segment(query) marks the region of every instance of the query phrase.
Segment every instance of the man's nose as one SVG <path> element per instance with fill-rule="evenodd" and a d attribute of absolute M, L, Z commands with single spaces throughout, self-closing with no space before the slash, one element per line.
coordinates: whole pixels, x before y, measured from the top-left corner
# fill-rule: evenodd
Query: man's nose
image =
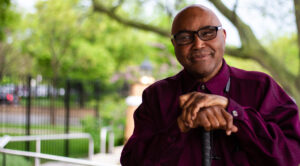
<path fill-rule="evenodd" d="M 201 48 L 205 46 L 205 41 L 201 40 L 198 35 L 195 34 L 195 38 L 193 44 L 194 48 Z"/>

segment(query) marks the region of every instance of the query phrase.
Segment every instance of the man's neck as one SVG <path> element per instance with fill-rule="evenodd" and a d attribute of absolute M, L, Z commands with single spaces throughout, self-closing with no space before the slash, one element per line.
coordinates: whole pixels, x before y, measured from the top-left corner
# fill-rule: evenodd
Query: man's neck
<path fill-rule="evenodd" d="M 199 75 L 195 74 L 195 76 L 193 73 L 194 78 L 198 81 L 197 82 L 205 83 L 217 75 L 221 69 L 223 64 L 223 61 L 222 61 L 215 70 L 211 73 L 207 75 Z"/>

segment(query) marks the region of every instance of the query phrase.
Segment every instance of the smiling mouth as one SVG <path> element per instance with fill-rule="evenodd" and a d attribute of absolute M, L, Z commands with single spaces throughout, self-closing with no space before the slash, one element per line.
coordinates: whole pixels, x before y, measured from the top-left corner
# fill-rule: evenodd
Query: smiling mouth
<path fill-rule="evenodd" d="M 208 58 L 213 57 L 214 53 L 212 50 L 206 49 L 203 49 L 199 50 L 191 53 L 189 58 L 191 62 L 195 62 L 207 60 Z"/>
<path fill-rule="evenodd" d="M 197 54 L 191 55 L 189 59 L 192 61 L 190 62 L 195 62 L 207 60 L 208 58 L 212 56 L 212 54 L 211 53 L 207 54 L 209 53 L 205 54 Z"/>

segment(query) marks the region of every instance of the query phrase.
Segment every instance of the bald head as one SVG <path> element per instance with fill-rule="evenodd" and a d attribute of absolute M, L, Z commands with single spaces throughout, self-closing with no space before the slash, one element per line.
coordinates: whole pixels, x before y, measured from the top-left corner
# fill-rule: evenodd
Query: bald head
<path fill-rule="evenodd" d="M 188 6 L 180 11 L 175 17 L 173 21 L 172 28 L 172 34 L 176 34 L 178 31 L 185 30 L 197 30 L 201 27 L 194 27 L 198 25 L 192 24 L 194 21 L 199 22 L 199 26 L 205 26 L 212 25 L 214 26 L 219 25 L 217 26 L 221 25 L 221 23 L 216 15 L 208 8 L 204 6 L 200 5 L 190 5 L 192 6 Z"/>

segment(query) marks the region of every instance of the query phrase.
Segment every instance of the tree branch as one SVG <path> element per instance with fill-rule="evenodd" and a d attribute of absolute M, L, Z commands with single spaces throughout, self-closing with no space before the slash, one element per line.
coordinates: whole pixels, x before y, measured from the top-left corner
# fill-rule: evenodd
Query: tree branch
<path fill-rule="evenodd" d="M 123 18 L 122 17 L 117 15 L 114 11 L 115 10 L 110 9 L 106 7 L 98 1 L 96 0 L 91 1 L 93 2 L 94 11 L 106 14 L 107 15 L 111 18 L 117 21 L 122 24 L 133 27 L 139 29 L 147 31 L 153 32 L 162 36 L 169 37 L 170 37 L 170 31 L 157 27 L 139 22 Z"/>
<path fill-rule="evenodd" d="M 172 19 L 172 18 L 174 14 L 172 10 L 168 5 L 164 5 L 162 2 L 157 2 L 159 6 L 160 7 L 166 11 L 169 18 Z"/>
<path fill-rule="evenodd" d="M 275 58 L 275 56 L 270 54 L 261 44 L 257 39 L 250 27 L 241 20 L 241 18 L 236 15 L 235 12 L 229 9 L 223 4 L 221 0 L 210 0 L 214 5 L 224 16 L 228 18 L 237 29 L 241 40 L 242 46 L 240 49 L 227 49 L 228 54 L 235 56 L 239 53 L 241 57 L 248 57 L 256 61 L 263 67 L 269 71 L 272 75 L 287 91 L 297 97 L 297 91 L 291 90 L 295 88 L 295 84 L 290 83 L 296 81 L 296 76 L 287 70 L 284 65 L 281 64 L 278 59 Z"/>
<path fill-rule="evenodd" d="M 258 41 L 256 37 L 249 26 L 242 21 L 238 15 L 236 15 L 234 11 L 232 11 L 225 6 L 220 0 L 209 0 L 225 17 L 231 21 L 233 25 L 237 28 L 240 38 L 241 42 L 244 47 L 246 46 L 250 48 L 251 49 L 258 50 L 256 49 L 261 49 L 262 47 Z M 256 47 L 259 46 L 259 48 Z"/>
<path fill-rule="evenodd" d="M 234 57 L 245 59 L 252 59 L 254 58 L 250 58 L 252 57 L 247 55 L 249 54 L 245 54 L 244 55 L 243 50 L 242 48 L 239 48 L 231 46 L 227 46 L 225 52 L 225 54 L 227 54 Z"/>
<path fill-rule="evenodd" d="M 113 12 L 114 12 L 123 4 L 124 0 L 119 0 L 117 4 L 118 5 L 116 5 L 110 10 Z"/>

